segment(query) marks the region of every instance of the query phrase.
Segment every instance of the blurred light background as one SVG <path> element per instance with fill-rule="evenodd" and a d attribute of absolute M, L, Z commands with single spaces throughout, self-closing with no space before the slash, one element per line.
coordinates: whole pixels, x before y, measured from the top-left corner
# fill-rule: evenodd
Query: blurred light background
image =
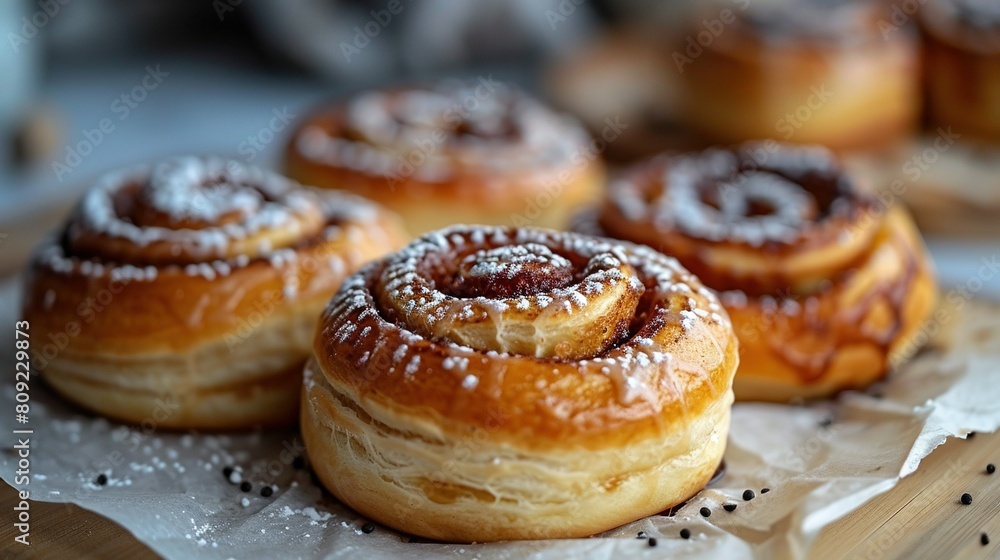
<path fill-rule="evenodd" d="M 367 87 L 451 76 L 494 75 L 542 96 L 567 87 L 560 66 L 607 34 L 675 35 L 700 5 L 696 0 L 175 0 L 4 0 L 0 5 L 3 44 L 0 53 L 0 229 L 0 275 L 17 272 L 41 232 L 52 227 L 96 176 L 120 167 L 179 154 L 219 154 L 274 168 L 286 138 L 285 121 L 301 116 L 316 103 Z M 979 268 L 981 256 L 995 252 L 995 240 L 929 239 L 945 285 L 963 282 Z M 670 96 L 655 84 L 626 83 L 627 95 Z M 623 88 L 611 87 L 594 95 L 620 96 Z M 1000 297 L 1000 285 L 990 285 L 984 292 Z"/>

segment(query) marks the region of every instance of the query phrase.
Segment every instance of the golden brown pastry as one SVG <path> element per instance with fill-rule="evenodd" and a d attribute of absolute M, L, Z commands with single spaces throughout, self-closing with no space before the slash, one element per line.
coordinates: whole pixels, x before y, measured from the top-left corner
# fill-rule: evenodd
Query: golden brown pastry
<path fill-rule="evenodd" d="M 928 0 L 918 13 L 925 38 L 927 95 L 929 115 L 934 125 L 951 128 L 966 140 L 978 140 L 1000 144 L 1000 4 L 994 0 Z"/>
<path fill-rule="evenodd" d="M 234 428 L 291 423 L 297 415 L 301 373 L 320 312 L 346 276 L 370 260 L 406 243 L 397 219 L 374 204 L 348 195 L 307 189 L 281 177 L 223 159 L 189 157 L 105 176 L 86 194 L 65 227 L 39 249 L 30 267 L 23 312 L 36 338 L 34 364 L 58 392 L 89 409 L 120 420 L 172 428 Z"/>
<path fill-rule="evenodd" d="M 719 465 L 726 443 L 732 397 L 730 387 L 738 356 L 736 339 L 717 297 L 671 258 L 636 245 L 541 229 L 457 226 L 421 237 L 404 250 L 369 265 L 347 280 L 323 315 L 315 343 L 315 359 L 306 365 L 301 426 L 306 448 L 318 478 L 340 500 L 365 515 L 396 529 L 425 537 L 459 542 L 587 536 L 661 511 L 690 497 L 706 485 Z"/>
<path fill-rule="evenodd" d="M 909 135 L 918 123 L 921 107 L 917 41 L 909 27 L 889 28 L 891 15 L 885 3 L 874 0 L 780 0 L 761 2 L 742 0 L 699 21 L 670 55 L 682 81 L 682 103 L 689 126 L 718 143 L 729 143 L 766 138 L 799 143 L 817 143 L 839 150 L 881 148 Z"/>
<path fill-rule="evenodd" d="M 825 396 L 843 389 L 867 386 L 914 352 L 915 336 L 934 307 L 937 291 L 931 266 L 916 228 L 899 203 L 888 208 L 860 194 L 830 152 L 820 147 L 796 147 L 769 142 L 746 144 L 734 150 L 713 149 L 698 153 L 661 156 L 638 166 L 610 186 L 604 203 L 596 212 L 579 217 L 578 230 L 645 244 L 674 256 L 708 286 L 719 291 L 740 341 L 741 364 L 734 386 L 737 399 L 776 401 Z"/>
<path fill-rule="evenodd" d="M 574 119 L 554 112 L 507 85 L 483 77 L 479 82 L 444 82 L 430 89 L 412 88 L 366 92 L 322 110 L 304 120 L 292 136 L 286 152 L 286 173 L 304 184 L 347 190 L 372 199 L 401 214 L 408 228 L 414 235 L 456 223 L 549 226 L 562 225 L 577 206 L 596 197 L 604 174 L 599 155 L 606 142 L 601 138 L 592 141 Z"/>

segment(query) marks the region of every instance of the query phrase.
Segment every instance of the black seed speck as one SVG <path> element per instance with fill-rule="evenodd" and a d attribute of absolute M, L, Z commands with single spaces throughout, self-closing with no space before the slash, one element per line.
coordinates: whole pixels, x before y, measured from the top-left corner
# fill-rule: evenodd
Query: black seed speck
<path fill-rule="evenodd" d="M 108 481 L 108 477 L 104 474 L 102 473 L 97 476 L 95 483 L 100 486 L 102 486 L 106 485 Z"/>
<path fill-rule="evenodd" d="M 961 503 L 964 505 L 971 505 L 973 501 L 971 494 L 967 493 L 963 493 L 961 497 Z"/>
<path fill-rule="evenodd" d="M 969 440 L 973 439 L 976 435 L 976 432 L 969 432 L 967 435 L 966 439 Z"/>
<path fill-rule="evenodd" d="M 733 503 L 728 503 L 723 505 L 724 510 L 728 512 L 732 512 L 736 510 L 737 508 L 737 504 Z"/>
<path fill-rule="evenodd" d="M 690 538 L 691 534 L 690 530 L 685 528 L 680 531 L 680 535 L 682 539 L 688 539 Z"/>
<path fill-rule="evenodd" d="M 828 428 L 834 423 L 834 419 L 832 416 L 828 416 L 821 421 L 819 425 L 823 428 Z"/>
<path fill-rule="evenodd" d="M 240 485 L 240 490 L 244 492 L 248 492 L 252 490 L 252 484 L 248 481 L 243 481 Z"/>
<path fill-rule="evenodd" d="M 655 538 L 649 538 L 648 542 L 648 546 L 653 547 L 657 546 L 657 539 Z"/>
<path fill-rule="evenodd" d="M 374 532 L 375 528 L 374 524 L 370 523 L 367 523 L 363 525 L 361 529 L 363 533 L 368 534 Z"/>
<path fill-rule="evenodd" d="M 710 508 L 706 507 L 702 507 L 700 510 L 700 514 L 704 517 L 706 517 L 706 518 L 711 516 L 711 512 Z"/>
<path fill-rule="evenodd" d="M 227 466 L 223 468 L 222 472 L 225 478 L 228 480 L 234 471 L 234 468 L 230 466 Z"/>
<path fill-rule="evenodd" d="M 980 541 L 983 546 L 987 546 L 990 542 L 989 535 L 988 537 L 987 533 L 983 532 L 981 535 Z"/>
<path fill-rule="evenodd" d="M 270 486 L 263 486 L 260 492 L 261 496 L 265 497 L 269 497 L 272 496 L 273 492 L 273 488 Z"/>
<path fill-rule="evenodd" d="M 770 488 L 762 488 L 760 492 L 761 494 L 765 494 L 769 492 L 770 492 Z"/>
<path fill-rule="evenodd" d="M 996 470 L 996 466 L 991 463 L 986 466 L 986 473 L 989 474 L 994 474 Z"/>
<path fill-rule="evenodd" d="M 301 470 L 305 466 L 305 462 L 304 458 L 300 456 L 296 456 L 292 463 L 293 468 L 297 470 Z"/>
<path fill-rule="evenodd" d="M 749 501 L 754 499 L 755 495 L 754 491 L 753 491 L 749 489 L 745 490 L 742 496 L 745 501 Z"/>
<path fill-rule="evenodd" d="M 647 537 L 645 533 L 646 532 L 641 531 L 639 533 L 638 531 L 636 538 L 639 539 L 644 539 Z"/>

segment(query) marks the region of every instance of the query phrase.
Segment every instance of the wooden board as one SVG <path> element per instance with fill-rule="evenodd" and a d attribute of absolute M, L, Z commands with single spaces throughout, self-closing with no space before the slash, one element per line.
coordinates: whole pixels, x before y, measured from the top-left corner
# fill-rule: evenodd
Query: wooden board
<path fill-rule="evenodd" d="M 831 526 L 822 533 L 810 556 L 819 560 L 846 558 L 900 560 L 960 558 L 1000 558 L 1000 473 L 985 475 L 986 463 L 1000 464 L 1000 437 L 999 433 L 978 435 L 970 441 L 951 439 L 925 459 L 916 473 L 900 482 L 897 486 Z M 13 543 L 14 532 L 10 522 L 0 523 L 0 558 L 123 558 L 139 560 L 158 557 L 120 526 L 96 514 L 71 505 L 31 502 L 31 547 Z M 4 484 L 0 494 L 0 511 L 10 520 L 16 501 L 16 492 Z M 963 506 L 959 500 L 963 491 L 974 495 L 973 505 Z M 991 543 L 984 547 L 979 543 L 982 531 L 990 535 Z"/>

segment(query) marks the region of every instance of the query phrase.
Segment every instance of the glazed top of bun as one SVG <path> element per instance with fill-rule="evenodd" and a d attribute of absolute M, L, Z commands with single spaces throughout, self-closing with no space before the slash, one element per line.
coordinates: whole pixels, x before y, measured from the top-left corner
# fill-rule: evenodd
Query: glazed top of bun
<path fill-rule="evenodd" d="M 691 422 L 704 408 L 727 400 L 736 362 L 736 341 L 727 315 L 712 292 L 670 258 L 644 247 L 576 234 L 529 228 L 457 226 L 421 237 L 405 250 L 373 263 L 348 280 L 322 316 L 315 347 L 317 359 L 327 380 L 389 409 L 450 427 L 475 426 L 489 429 L 492 437 L 511 437 L 520 446 L 595 445 L 664 433 L 680 422 Z M 503 411 L 503 421 L 498 423 L 494 412 Z"/>
<path fill-rule="evenodd" d="M 753 142 L 731 149 L 713 149 L 691 154 L 666 154 L 637 166 L 612 183 L 598 218 L 601 228 L 609 235 L 631 239 L 677 256 L 683 264 L 717 290 L 739 289 L 751 293 L 766 293 L 796 285 L 807 290 L 863 254 L 877 228 L 873 199 L 861 194 L 850 175 L 845 172 L 833 153 L 824 148 Z"/>
<path fill-rule="evenodd" d="M 428 87 L 410 87 L 362 92 L 307 119 L 293 137 L 292 148 L 316 164 L 348 169 L 374 176 L 390 176 L 397 172 L 401 161 L 413 165 L 413 179 L 429 183 L 442 182 L 465 173 L 521 174 L 526 169 L 545 169 L 566 164 L 590 138 L 573 117 L 557 113 L 513 86 L 484 77 L 477 81 L 444 81 Z"/>

